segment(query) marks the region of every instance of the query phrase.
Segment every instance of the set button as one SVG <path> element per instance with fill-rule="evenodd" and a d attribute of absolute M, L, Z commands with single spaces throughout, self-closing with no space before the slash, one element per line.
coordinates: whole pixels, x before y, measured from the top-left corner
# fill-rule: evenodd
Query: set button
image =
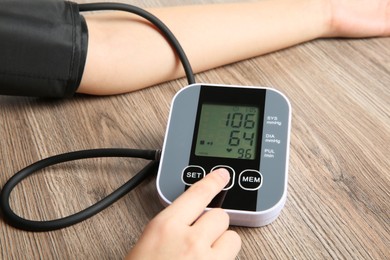
<path fill-rule="evenodd" d="M 205 177 L 205 171 L 202 167 L 198 166 L 190 165 L 185 168 L 182 173 L 182 181 L 187 185 L 191 185 Z"/>

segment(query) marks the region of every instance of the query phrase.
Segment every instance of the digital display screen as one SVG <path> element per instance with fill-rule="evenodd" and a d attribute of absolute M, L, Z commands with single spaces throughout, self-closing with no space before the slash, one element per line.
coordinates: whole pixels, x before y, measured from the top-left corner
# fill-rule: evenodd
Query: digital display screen
<path fill-rule="evenodd" d="M 204 103 L 201 108 L 198 131 L 195 148 L 195 155 L 200 156 L 254 160 L 256 157 L 256 150 L 258 134 L 259 116 L 259 108 L 252 106 L 231 105 Z"/>

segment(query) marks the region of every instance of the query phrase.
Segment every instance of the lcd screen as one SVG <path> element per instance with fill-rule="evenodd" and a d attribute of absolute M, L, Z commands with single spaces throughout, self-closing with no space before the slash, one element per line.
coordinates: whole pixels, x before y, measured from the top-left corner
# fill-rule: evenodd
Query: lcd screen
<path fill-rule="evenodd" d="M 200 156 L 229 158 L 253 160 L 256 158 L 256 148 L 258 135 L 259 115 L 259 108 L 252 106 L 231 105 L 206 103 L 202 105 L 195 149 L 195 155 Z"/>

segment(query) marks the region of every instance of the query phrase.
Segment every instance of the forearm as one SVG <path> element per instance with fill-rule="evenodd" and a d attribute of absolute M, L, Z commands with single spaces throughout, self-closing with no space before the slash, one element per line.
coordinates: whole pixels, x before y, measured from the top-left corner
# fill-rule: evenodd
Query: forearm
<path fill-rule="evenodd" d="M 258 2 L 246 3 L 187 6 L 173 7 L 149 10 L 162 20 L 174 33 L 182 45 L 187 54 L 195 72 L 202 71 L 284 48 L 322 36 L 326 31 L 327 11 L 322 1 L 300 0 L 267 0 Z M 120 12 L 86 15 L 89 32 L 89 47 L 86 66 L 81 84 L 78 91 L 91 94 L 112 94 L 132 91 L 183 76 L 184 73 L 179 62 L 170 46 L 155 28 L 140 18 L 130 14 Z"/>

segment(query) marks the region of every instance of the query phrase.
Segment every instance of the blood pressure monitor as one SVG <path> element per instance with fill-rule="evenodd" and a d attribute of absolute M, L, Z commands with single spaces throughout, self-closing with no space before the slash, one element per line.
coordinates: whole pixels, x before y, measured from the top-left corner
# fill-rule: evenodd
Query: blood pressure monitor
<path fill-rule="evenodd" d="M 267 225 L 277 218 L 285 203 L 287 192 L 290 122 L 291 114 L 290 103 L 284 95 L 273 89 L 267 88 L 195 84 L 187 87 L 178 92 L 173 100 L 157 178 L 157 188 L 160 199 L 164 205 L 169 205 L 182 193 L 189 187 L 213 170 L 222 167 L 228 170 L 231 176 L 231 180 L 224 189 L 207 208 L 222 207 L 230 216 L 230 225 L 249 226 L 253 227 Z"/>

